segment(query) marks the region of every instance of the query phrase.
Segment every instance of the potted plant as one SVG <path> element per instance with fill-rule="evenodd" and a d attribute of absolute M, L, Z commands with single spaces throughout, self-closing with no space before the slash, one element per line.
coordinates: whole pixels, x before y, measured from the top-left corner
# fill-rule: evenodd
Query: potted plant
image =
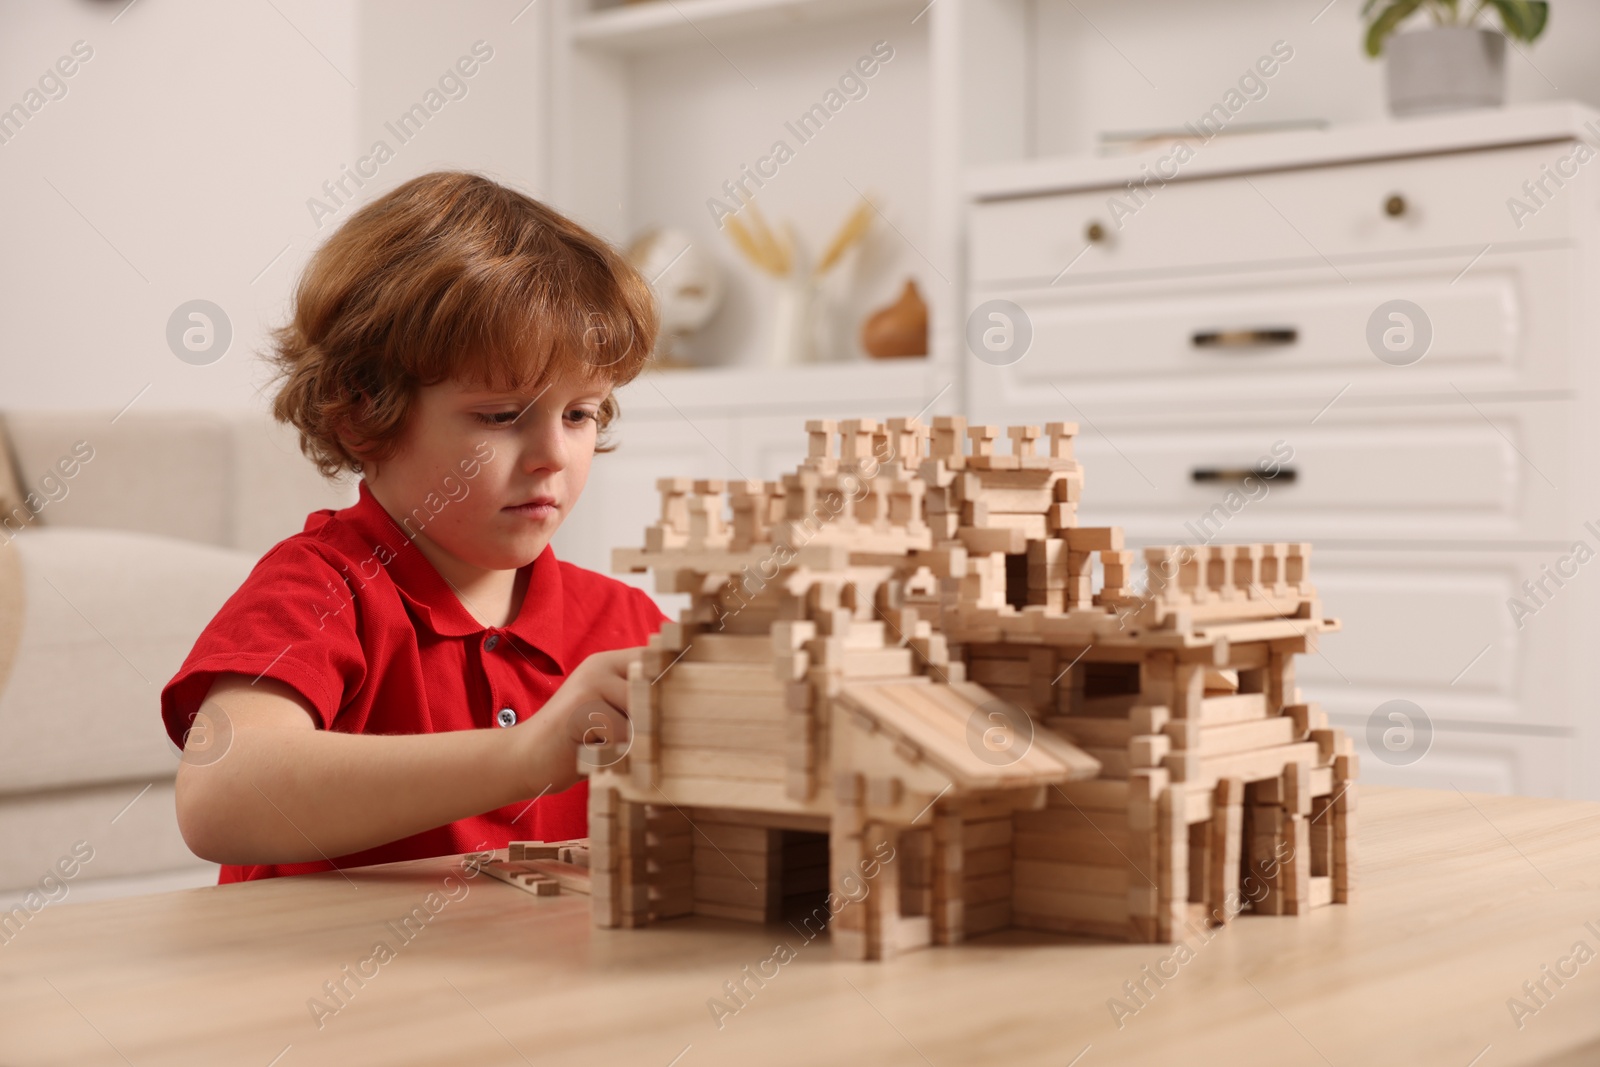
<path fill-rule="evenodd" d="M 1531 43 L 1541 35 L 1549 18 L 1546 0 L 1470 0 L 1471 10 L 1463 13 L 1461 0 L 1367 0 L 1361 12 L 1368 21 L 1365 43 L 1368 55 L 1377 57 L 1389 42 L 1386 75 L 1390 113 L 1399 116 L 1503 105 L 1505 94 L 1504 54 L 1507 37 Z M 1399 24 L 1423 9 L 1433 16 L 1432 27 L 1396 34 Z M 1499 16 L 1501 32 L 1479 23 L 1491 8 Z"/>

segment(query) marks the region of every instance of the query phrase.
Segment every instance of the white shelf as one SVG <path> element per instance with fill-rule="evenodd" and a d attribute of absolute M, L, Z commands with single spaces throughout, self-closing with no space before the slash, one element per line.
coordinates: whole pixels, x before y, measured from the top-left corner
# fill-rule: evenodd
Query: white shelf
<path fill-rule="evenodd" d="M 756 367 L 718 367 L 647 372 L 623 389 L 619 396 L 626 416 L 659 416 L 708 411 L 719 413 L 793 410 L 810 412 L 822 418 L 836 403 L 870 398 L 914 404 L 913 409 L 931 401 L 954 380 L 955 372 L 949 367 L 925 357 L 878 361 L 852 361 L 776 368 Z M 949 390 L 929 413 L 946 411 L 954 389 Z"/>
<path fill-rule="evenodd" d="M 914 17 L 925 3 L 914 0 L 672 0 L 654 0 L 602 9 L 575 20 L 570 35 L 579 45 L 622 53 L 648 52 L 705 43 L 711 34 L 724 35 L 781 31 L 802 25 L 862 16 L 877 10 L 903 9 Z"/>
<path fill-rule="evenodd" d="M 1320 130 L 1229 136 L 1195 147 L 1193 158 L 1181 167 L 1175 180 L 1451 152 L 1472 151 L 1490 147 L 1557 142 L 1581 138 L 1592 143 L 1600 138 L 1600 113 L 1579 104 L 1561 102 L 1519 107 L 1465 111 L 1439 116 L 1339 125 Z M 974 200 L 991 200 L 1114 187 L 1141 180 L 1141 168 L 1172 152 L 1169 144 L 1132 154 L 1108 157 L 1084 155 L 1006 163 L 968 169 L 965 178 L 966 193 Z"/>

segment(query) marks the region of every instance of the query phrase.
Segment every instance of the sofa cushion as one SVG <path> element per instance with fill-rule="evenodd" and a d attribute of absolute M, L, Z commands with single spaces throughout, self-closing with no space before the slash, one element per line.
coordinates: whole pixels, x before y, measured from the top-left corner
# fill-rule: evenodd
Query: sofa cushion
<path fill-rule="evenodd" d="M 24 613 L 24 596 L 19 554 L 3 543 L 7 538 L 0 533 L 0 693 L 3 693 L 20 644 Z"/>
<path fill-rule="evenodd" d="M 0 697 L 0 793 L 8 794 L 87 783 L 173 777 L 179 756 L 161 728 L 159 689 L 177 670 L 202 629 L 250 573 L 256 554 L 143 534 L 34 525 L 0 548 L 0 556 L 13 555 L 20 573 L 22 623 L 8 681 Z"/>
<path fill-rule="evenodd" d="M 310 511 L 354 503 L 355 481 L 329 484 L 299 451 L 295 432 L 257 411 L 216 412 L 142 410 L 136 407 L 126 412 L 34 411 L 8 413 L 5 424 L 22 478 L 44 503 L 35 525 L 136 531 L 218 546 L 253 550 L 258 556 L 277 541 L 300 532 Z M 59 474 L 63 461 L 76 470 L 69 478 Z"/>
<path fill-rule="evenodd" d="M 12 453 L 3 419 L 0 419 L 0 515 L 9 514 L 23 502 L 23 495 L 18 478 L 15 458 Z"/>
<path fill-rule="evenodd" d="M 96 880 L 142 875 L 155 871 L 217 871 L 217 867 L 194 856 L 183 840 L 176 821 L 174 783 L 170 780 L 137 780 L 93 786 L 72 791 L 0 797 L 0 840 L 7 844 L 0 852 L 0 891 L 37 890 L 69 902 Z M 10 922 L 0 926 L 0 949 L 8 935 L 21 936 L 16 926 L 30 917 L 11 914 Z M 57 866 L 63 859 L 84 861 L 75 865 Z M 62 870 L 75 871 L 71 879 L 60 878 Z"/>

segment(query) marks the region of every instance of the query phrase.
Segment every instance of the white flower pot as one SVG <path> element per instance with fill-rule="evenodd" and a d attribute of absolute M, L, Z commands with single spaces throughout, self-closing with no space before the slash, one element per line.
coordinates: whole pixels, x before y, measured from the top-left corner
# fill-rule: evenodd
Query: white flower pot
<path fill-rule="evenodd" d="M 1483 28 L 1443 26 L 1395 34 L 1387 44 L 1386 74 L 1389 108 L 1396 117 L 1469 109 L 1503 106 L 1505 95 L 1505 37 L 1499 32 Z"/>

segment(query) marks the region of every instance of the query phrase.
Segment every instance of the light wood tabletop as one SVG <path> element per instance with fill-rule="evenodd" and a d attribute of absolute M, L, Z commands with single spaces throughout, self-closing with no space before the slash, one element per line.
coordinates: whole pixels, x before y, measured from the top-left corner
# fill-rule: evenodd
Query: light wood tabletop
<path fill-rule="evenodd" d="M 1103 1065 L 1108 1063 L 1501 1065 L 1505 1063 L 1600 1064 L 1600 804 L 1369 787 L 1363 792 L 1360 889 L 1357 904 L 1322 908 L 1303 918 L 1241 916 L 1232 926 L 1189 938 L 1189 948 L 1093 943 L 1015 930 L 882 963 L 840 963 L 799 929 L 691 917 L 637 930 L 595 930 L 585 896 L 537 897 L 483 876 L 460 881 L 460 859 L 445 858 L 42 910 L 0 949 L 0 1065 L 32 1065 L 601 1064 L 694 1067 L 701 1064 Z M 731 1001 L 724 983 L 742 983 L 751 995 Z M 342 982 L 349 993 L 334 1001 L 323 984 Z M 1129 981 L 1153 992 L 1130 999 Z"/>

